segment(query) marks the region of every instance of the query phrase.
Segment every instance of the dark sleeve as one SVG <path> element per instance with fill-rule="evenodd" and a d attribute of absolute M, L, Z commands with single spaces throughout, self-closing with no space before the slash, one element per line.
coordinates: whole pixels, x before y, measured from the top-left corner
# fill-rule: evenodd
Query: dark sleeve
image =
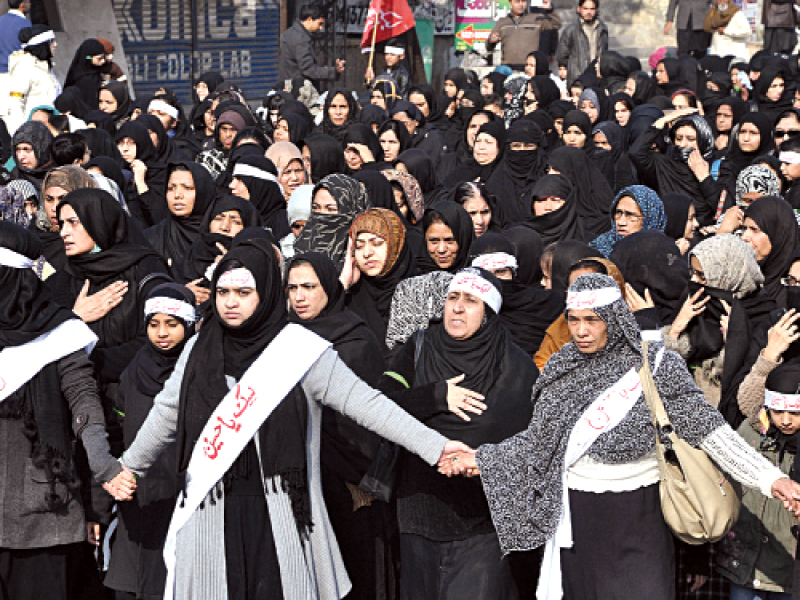
<path fill-rule="evenodd" d="M 295 46 L 297 63 L 301 73 L 305 78 L 313 80 L 331 80 L 335 79 L 337 74 L 335 67 L 330 67 L 320 66 L 316 63 L 310 41 L 308 42 L 299 43 Z"/>
<path fill-rule="evenodd" d="M 165 183 L 162 176 L 157 176 L 147 181 L 148 191 L 139 195 L 139 201 L 143 210 L 146 214 L 146 221 L 150 222 L 154 225 L 159 223 L 169 217 L 169 211 L 165 196 Z"/>
<path fill-rule="evenodd" d="M 635 184 L 634 172 L 633 171 L 630 159 L 626 154 L 623 154 L 616 166 L 616 180 L 614 188 L 615 195 L 625 188 Z"/>
<path fill-rule="evenodd" d="M 716 220 L 716 213 L 718 205 L 723 193 L 726 195 L 723 207 L 723 212 L 734 205 L 734 194 L 719 181 L 716 180 L 710 175 L 699 184 L 702 199 L 693 198 L 698 222 L 701 227 L 715 224 Z"/>
<path fill-rule="evenodd" d="M 493 51 L 498 42 L 492 42 L 491 39 L 492 34 L 497 33 L 501 36 L 500 42 L 502 42 L 502 29 L 501 24 L 504 19 L 499 19 L 495 24 L 490 34 L 489 38 L 486 39 L 485 46 L 487 51 Z"/>
<path fill-rule="evenodd" d="M 434 166 L 438 165 L 445 143 L 443 137 L 439 131 L 431 127 L 425 134 L 423 140 L 415 147 L 426 152 L 433 162 Z"/>
<path fill-rule="evenodd" d="M 652 146 L 657 140 L 658 136 L 663 132 L 661 130 L 651 126 L 635 140 L 629 152 L 629 157 L 632 163 L 636 168 L 640 180 L 650 182 L 656 182 L 657 178 L 655 170 L 655 164 L 658 154 L 652 150 Z M 651 187 L 650 183 L 646 183 Z"/>
<path fill-rule="evenodd" d="M 563 30 L 560 35 L 556 52 L 556 59 L 559 67 L 567 67 L 573 44 L 573 27 L 568 27 Z"/>
<path fill-rule="evenodd" d="M 608 50 L 609 38 L 608 30 L 604 27 L 599 33 L 597 41 L 598 46 L 597 51 L 597 57 L 604 53 Z"/>
<path fill-rule="evenodd" d="M 415 369 L 416 333 L 395 355 L 387 371 L 380 379 L 377 388 L 401 407 L 417 419 L 423 421 L 448 410 L 447 399 L 447 382 L 430 383 L 423 386 L 414 387 Z M 399 380 L 404 380 L 408 387 Z"/>

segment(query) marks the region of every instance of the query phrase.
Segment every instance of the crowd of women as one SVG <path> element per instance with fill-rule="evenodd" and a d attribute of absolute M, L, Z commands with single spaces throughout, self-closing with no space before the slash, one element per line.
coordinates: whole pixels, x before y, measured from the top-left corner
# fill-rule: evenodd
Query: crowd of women
<path fill-rule="evenodd" d="M 101 40 L 82 43 L 65 82 L 15 108 L 3 146 L 9 160 L 0 205 L 0 599 L 54 598 L 369 599 L 534 598 L 556 599 L 789 598 L 796 593 L 794 515 L 798 505 L 797 432 L 800 428 L 800 162 L 800 58 L 755 54 L 747 64 L 731 58 L 654 55 L 647 65 L 609 50 L 562 91 L 552 78 L 546 54 L 531 52 L 528 75 L 501 66 L 482 77 L 460 67 L 446 72 L 441 88 L 413 84 L 402 98 L 387 78 L 362 93 L 335 87 L 306 104 L 294 93 L 276 89 L 253 111 L 242 88 L 212 71 L 197 79 L 191 108 L 166 89 L 135 99 Z M 694 547 L 673 540 L 659 511 L 655 431 L 641 393 L 602 434 L 576 434 L 583 411 L 641 367 L 646 356 L 675 430 L 746 487 L 740 519 L 723 541 Z M 25 60 L 52 75 L 52 31 L 38 25 L 23 31 Z"/>

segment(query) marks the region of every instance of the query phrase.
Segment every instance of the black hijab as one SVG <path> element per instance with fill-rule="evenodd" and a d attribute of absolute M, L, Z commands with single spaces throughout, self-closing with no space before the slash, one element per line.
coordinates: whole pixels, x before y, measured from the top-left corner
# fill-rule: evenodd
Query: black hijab
<path fill-rule="evenodd" d="M 776 124 L 781 113 L 788 109 L 792 109 L 792 104 L 795 93 L 795 86 L 792 78 L 787 69 L 783 63 L 776 63 L 765 67 L 761 72 L 760 76 L 753 86 L 753 96 L 758 105 L 759 112 L 764 113 L 772 124 Z M 772 82 L 779 77 L 784 80 L 784 90 L 780 98 L 776 101 L 769 100 L 766 95 Z"/>
<path fill-rule="evenodd" d="M 405 165 L 407 172 L 416 179 L 422 189 L 425 200 L 425 206 L 429 205 L 434 194 L 438 192 L 441 187 L 437 177 L 434 164 L 430 157 L 425 151 L 416 148 L 412 148 L 402 152 L 398 157 L 394 164 L 401 163 Z"/>
<path fill-rule="evenodd" d="M 350 144 L 362 144 L 368 147 L 374 158 L 374 163 L 379 163 L 383 161 L 383 150 L 377 136 L 373 131 L 371 127 L 362 123 L 353 123 L 348 128 L 342 139 L 342 148 L 346 148 Z M 365 162 L 364 164 L 370 164 Z"/>
<path fill-rule="evenodd" d="M 670 239 L 677 240 L 683 238 L 688 220 L 689 210 L 692 205 L 692 201 L 690 197 L 684 194 L 676 193 L 668 193 L 661 197 L 667 219 L 667 223 L 664 232 Z"/>
<path fill-rule="evenodd" d="M 115 99 L 117 103 L 117 109 L 111 114 L 112 119 L 117 123 L 130 115 L 132 108 L 132 104 L 127 82 L 113 81 L 109 81 L 99 89 L 109 91 Z"/>
<path fill-rule="evenodd" d="M 657 93 L 658 87 L 655 79 L 643 71 L 635 71 L 629 74 L 629 78 L 635 80 L 635 90 L 633 96 L 634 105 L 639 106 L 645 104 Z"/>
<path fill-rule="evenodd" d="M 606 90 L 610 90 L 627 80 L 630 66 L 625 56 L 613 51 L 606 51 L 601 54 L 599 61 L 599 70 L 603 85 Z"/>
<path fill-rule="evenodd" d="M 577 191 L 567 178 L 559 174 L 544 175 L 533 187 L 530 198 L 531 206 L 529 210 L 529 216 L 523 224 L 538 233 L 545 245 L 564 240 L 579 240 L 584 241 L 586 237 L 578 212 L 578 202 Z M 556 197 L 565 200 L 564 205 L 554 211 L 536 216 L 533 207 L 539 198 Z"/>
<path fill-rule="evenodd" d="M 552 290 L 562 296 L 565 302 L 569 285 L 569 275 L 570 267 L 581 260 L 588 258 L 605 258 L 599 251 L 582 242 L 575 240 L 565 240 L 557 243 L 553 255 L 551 266 L 551 274 Z"/>
<path fill-rule="evenodd" d="M 110 159 L 121 169 L 124 164 L 121 154 L 114 140 L 114 137 L 102 128 L 90 128 L 77 131 L 85 140 L 90 151 L 92 158 L 106 158 Z M 124 180 L 119 190 L 125 191 Z"/>
<path fill-rule="evenodd" d="M 240 174 L 235 176 L 247 187 L 249 194 L 249 200 L 261 215 L 262 224 L 270 229 L 277 239 L 283 238 L 291 232 L 288 222 L 287 205 L 279 184 L 276 181 Z M 244 156 L 236 161 L 236 165 L 246 165 L 272 175 L 276 174 L 275 166 L 271 161 L 259 153 L 252 155 Z"/>
<path fill-rule="evenodd" d="M 627 154 L 626 136 L 622 127 L 614 121 L 603 121 L 596 123 L 592 130 L 592 138 L 597 131 L 604 135 L 611 148 L 607 150 L 596 146 L 592 156 L 593 162 L 598 169 L 602 172 L 612 189 L 616 192 L 630 184 L 632 176 L 632 169 Z M 619 178 L 621 168 L 630 170 L 631 178 Z"/>
<path fill-rule="evenodd" d="M 160 119 L 154 115 L 139 115 L 136 121 L 141 123 L 151 132 L 156 134 L 158 142 L 156 148 L 155 161 L 164 165 L 181 160 L 185 158 L 175 145 L 173 141 L 168 135 Z"/>
<path fill-rule="evenodd" d="M 93 167 L 98 168 L 104 176 L 116 183 L 120 190 L 124 193 L 126 183 L 124 175 L 119 163 L 115 160 L 106 156 L 95 156 L 84 166 L 87 170 Z"/>
<path fill-rule="evenodd" d="M 745 217 L 751 218 L 756 224 L 769 238 L 772 247 L 768 256 L 758 262 L 765 279 L 764 292 L 781 306 L 786 306 L 787 291 L 780 281 L 788 267 L 794 253 L 800 246 L 800 233 L 794 212 L 788 202 L 772 195 L 756 199 L 745 211 Z"/>
<path fill-rule="evenodd" d="M 285 121 L 287 125 L 289 133 L 289 141 L 297 145 L 311 132 L 311 126 L 303 116 L 295 113 L 287 113 L 289 114 L 280 115 L 278 121 Z"/>
<path fill-rule="evenodd" d="M 462 206 L 451 200 L 439 200 L 426 209 L 423 218 L 426 232 L 429 220 L 438 214 L 438 219 L 450 228 L 458 245 L 457 255 L 451 266 L 446 270 L 452 274 L 467 265 L 470 254 L 470 247 L 474 239 L 474 227 L 470 216 Z M 417 260 L 417 269 L 422 274 L 441 270 L 427 250 L 427 244 L 424 253 Z"/>
<path fill-rule="evenodd" d="M 739 129 L 730 145 L 730 149 L 720 167 L 719 181 L 729 189 L 735 190 L 737 177 L 742 170 L 751 164 L 754 159 L 762 155 L 771 153 L 775 148 L 773 136 L 773 125 L 765 113 L 757 112 L 751 112 L 739 120 Z M 741 149 L 739 142 L 739 138 L 742 126 L 749 123 L 753 125 L 758 129 L 760 136 L 760 144 L 754 151 L 746 152 Z"/>
<path fill-rule="evenodd" d="M 189 215 L 181 217 L 176 216 L 170 210 L 169 217 L 144 232 L 148 242 L 167 262 L 169 266 L 177 266 L 181 264 L 201 231 L 200 226 L 215 197 L 216 193 L 213 180 L 205 167 L 195 162 L 184 161 L 170 164 L 167 170 L 167 179 L 177 170 L 188 170 L 192 177 L 194 186 L 195 196 L 193 209 Z"/>
<path fill-rule="evenodd" d="M 592 124 L 588 115 L 582 111 L 578 110 L 572 110 L 565 115 L 562 126 L 562 136 L 566 133 L 569 128 L 573 126 L 577 127 L 586 137 L 582 149 L 587 155 L 591 156 L 594 152 L 596 148 L 593 140 L 592 131 Z"/>
<path fill-rule="evenodd" d="M 577 203 L 577 211 L 583 228 L 586 235 L 600 235 L 610 229 L 609 209 L 614 198 L 614 193 L 605 177 L 592 163 L 590 158 L 582 149 L 567 147 L 561 147 L 552 152 L 547 164 L 571 182 L 576 189 Z"/>
<path fill-rule="evenodd" d="M 61 94 L 54 100 L 54 107 L 62 114 L 70 114 L 85 121 L 90 110 L 86 103 L 84 102 L 78 89 L 74 87 L 70 87 L 63 90 Z"/>
<path fill-rule="evenodd" d="M 319 132 L 331 136 L 341 143 L 351 124 L 355 123 L 358 115 L 358 106 L 351 93 L 342 88 L 335 88 L 328 91 L 323 110 L 323 120 Z M 331 120 L 329 114 L 330 105 L 335 97 L 340 95 L 343 96 L 349 107 L 349 112 L 346 121 L 341 125 L 335 125 Z"/>
<path fill-rule="evenodd" d="M 88 124 L 94 124 L 97 128 L 105 131 L 113 137 L 117 133 L 117 128 L 113 118 L 109 113 L 96 109 L 94 110 L 90 110 L 86 115 L 84 121 Z"/>
<path fill-rule="evenodd" d="M 315 133 L 306 137 L 303 143 L 309 150 L 311 157 L 311 180 L 314 184 L 318 183 L 325 177 L 334 173 L 342 173 L 346 170 L 346 165 L 342 148 L 341 143 L 331 136 L 325 134 Z"/>
<path fill-rule="evenodd" d="M 495 139 L 498 147 L 498 153 L 495 159 L 490 163 L 483 165 L 479 164 L 474 157 L 474 148 L 472 158 L 462 166 L 456 169 L 445 181 L 445 185 L 453 187 L 459 183 L 466 181 L 477 181 L 486 183 L 494 172 L 503 159 L 506 136 L 505 124 L 500 120 L 496 120 L 487 122 L 480 127 L 476 136 L 476 140 L 482 134 L 487 134 Z"/>
<path fill-rule="evenodd" d="M 91 109 L 98 109 L 98 95 L 102 82 L 102 66 L 94 66 L 91 60 L 93 56 L 106 54 L 103 44 L 96 39 L 91 38 L 84 41 L 76 51 L 66 77 L 64 84 L 65 88 L 75 86 L 79 91 L 83 102 Z"/>
<path fill-rule="evenodd" d="M 493 214 L 493 220 L 504 227 L 523 222 L 531 216 L 530 193 L 534 185 L 546 172 L 547 158 L 542 145 L 544 138 L 541 128 L 534 122 L 528 119 L 518 119 L 511 126 L 506 135 L 506 145 L 502 162 L 486 183 L 487 190 L 498 199 L 497 214 Z M 511 144 L 519 143 L 536 144 L 536 150 L 511 150 Z"/>
<path fill-rule="evenodd" d="M 149 134 L 147 125 L 146 125 L 138 119 L 123 124 L 117 132 L 114 139 L 118 143 L 126 138 L 132 139 L 136 145 L 136 158 L 144 163 L 148 168 L 152 165 L 158 164 L 156 149 Z"/>
<path fill-rule="evenodd" d="M 541 268 L 541 258 L 545 245 L 540 235 L 530 228 L 523 225 L 517 225 L 503 231 L 502 235 L 511 242 L 515 250 L 514 254 L 517 258 L 518 267 L 515 279 L 522 284 L 532 286 L 540 286 L 543 274 Z"/>

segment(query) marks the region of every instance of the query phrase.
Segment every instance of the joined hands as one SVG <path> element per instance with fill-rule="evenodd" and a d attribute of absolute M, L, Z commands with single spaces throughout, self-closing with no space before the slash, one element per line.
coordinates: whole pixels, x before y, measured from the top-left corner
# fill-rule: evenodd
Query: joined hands
<path fill-rule="evenodd" d="M 122 471 L 111 480 L 103 484 L 103 489 L 118 501 L 128 501 L 132 499 L 137 486 L 136 476 L 128 468 L 122 465 Z"/>
<path fill-rule="evenodd" d="M 440 473 L 449 477 L 456 475 L 463 475 L 469 477 L 479 475 L 479 470 L 475 458 L 476 451 L 460 441 L 448 441 L 444 448 L 438 463 L 438 469 Z"/>

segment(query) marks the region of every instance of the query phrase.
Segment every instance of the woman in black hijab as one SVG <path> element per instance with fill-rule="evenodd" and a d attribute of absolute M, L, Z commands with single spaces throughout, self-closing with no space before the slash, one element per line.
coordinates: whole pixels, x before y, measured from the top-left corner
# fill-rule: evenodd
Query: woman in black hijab
<path fill-rule="evenodd" d="M 102 158 L 106 157 L 111 159 L 117 164 L 120 169 L 125 164 L 118 148 L 114 140 L 114 136 L 101 128 L 90 128 L 79 130 L 76 132 L 84 138 L 89 149 L 90 154 L 92 158 Z M 124 190 L 126 185 L 122 185 L 119 189 Z"/>
<path fill-rule="evenodd" d="M 553 151 L 547 161 L 551 171 L 562 175 L 576 188 L 577 210 L 583 228 L 586 235 L 599 235 L 609 230 L 610 226 L 609 210 L 614 197 L 613 191 L 602 173 L 595 167 L 590 158 L 584 151 L 576 148 L 562 147 Z"/>
<path fill-rule="evenodd" d="M 640 106 L 649 102 L 651 98 L 659 92 L 657 84 L 654 78 L 644 71 L 635 71 L 629 74 L 628 82 L 633 84 L 631 96 L 636 106 Z"/>
<path fill-rule="evenodd" d="M 525 225 L 516 225 L 502 232 L 503 236 L 511 242 L 515 250 L 514 254 L 517 258 L 518 265 L 515 279 L 522 284 L 537 287 L 542 287 L 542 280 L 541 257 L 544 251 L 545 245 L 540 235 Z"/>
<path fill-rule="evenodd" d="M 115 140 L 123 158 L 130 169 L 134 172 L 134 176 L 124 192 L 134 211 L 141 215 L 145 225 L 152 226 L 169 217 L 169 212 L 163 199 L 166 191 L 166 165 L 157 159 L 157 151 L 150 136 L 147 125 L 138 120 L 126 122 L 118 131 Z M 142 177 L 139 162 L 146 168 Z M 139 166 L 138 175 L 134 167 Z"/>
<path fill-rule="evenodd" d="M 598 63 L 598 72 L 604 89 L 610 93 L 612 93 L 623 87 L 627 80 L 629 75 L 629 66 L 628 62 L 624 56 L 614 51 L 606 51 L 601 54 Z"/>
<path fill-rule="evenodd" d="M 103 82 L 102 71 L 105 64 L 105 50 L 103 44 L 94 38 L 83 41 L 77 50 L 68 71 L 64 84 L 65 88 L 75 86 L 80 92 L 83 102 L 91 109 L 98 109 L 98 93 Z"/>
<path fill-rule="evenodd" d="M 127 82 L 113 81 L 109 81 L 99 89 L 99 105 L 101 110 L 111 115 L 117 127 L 129 119 L 130 113 L 132 109 L 132 103 Z"/>
<path fill-rule="evenodd" d="M 781 280 L 795 251 L 800 247 L 800 233 L 794 212 L 788 202 L 774 196 L 766 196 L 756 200 L 745 210 L 744 229 L 742 240 L 751 245 L 755 250 L 759 266 L 764 276 L 764 293 L 781 306 L 785 306 L 787 296 L 786 287 L 782 285 Z"/>
<path fill-rule="evenodd" d="M 157 139 L 155 146 L 156 152 L 155 161 L 164 165 L 183 160 L 190 160 L 190 158 L 181 151 L 175 143 L 174 138 L 170 138 L 165 129 L 160 119 L 154 115 L 147 114 L 139 117 L 137 121 L 143 123 L 150 133 L 155 135 Z"/>
<path fill-rule="evenodd" d="M 397 354 L 389 368 L 409 384 L 407 392 L 398 381 L 387 376 L 381 385 L 396 401 L 429 426 L 446 435 L 455 435 L 474 445 L 524 428 L 531 413 L 530 390 L 538 374 L 530 358 L 514 343 L 498 315 L 502 310 L 500 296 L 501 282 L 490 273 L 474 266 L 455 274 L 446 295 L 443 322 L 417 333 Z M 414 456 L 403 456 L 398 489 L 398 515 L 401 538 L 401 595 L 405 598 L 457 597 L 468 596 L 505 600 L 518 597 L 508 561 L 502 560 L 485 498 L 478 482 L 466 479 L 438 477 Z M 443 578 L 438 573 L 442 554 L 456 547 L 465 558 Z M 464 288 L 473 280 L 493 294 L 494 301 L 472 294 Z M 453 381 L 458 381 L 461 397 L 469 390 L 465 401 L 456 404 Z M 464 306 L 468 300 L 475 303 L 467 318 Z M 469 319 L 469 324 L 458 328 L 456 321 Z M 473 393 L 481 395 L 476 410 Z"/>
<path fill-rule="evenodd" d="M 281 239 L 290 233 L 285 201 L 280 187 L 275 176 L 275 167 L 270 160 L 259 154 L 255 154 L 241 157 L 237 160 L 233 168 L 231 188 L 234 194 L 250 201 L 261 215 L 262 224 L 269 229 L 277 239 Z"/>
<path fill-rule="evenodd" d="M 85 121 L 90 110 L 86 103 L 83 100 L 78 89 L 74 87 L 70 87 L 63 90 L 61 94 L 54 100 L 54 106 L 60 113 L 74 116 Z"/>
<path fill-rule="evenodd" d="M 117 128 L 112 116 L 108 113 L 97 109 L 95 110 L 91 110 L 86 114 L 85 121 L 87 125 L 94 125 L 94 127 L 104 130 L 112 136 L 116 135 Z"/>
<path fill-rule="evenodd" d="M 592 125 L 590 117 L 584 112 L 579 110 L 572 110 L 566 114 L 563 120 L 561 138 L 563 145 L 582 149 L 589 157 L 594 153 L 595 147 L 592 135 Z"/>
<path fill-rule="evenodd" d="M 357 118 L 357 122 L 369 125 L 377 134 L 377 131 L 389 118 L 387 111 L 380 107 L 374 104 L 368 104 L 360 109 L 359 114 Z"/>
<path fill-rule="evenodd" d="M 474 141 L 480 126 L 490 121 L 498 120 L 495 114 L 485 110 L 473 111 L 463 124 L 463 127 L 459 126 L 459 136 L 454 145 L 448 145 L 448 150 L 435 165 L 437 175 L 440 180 L 446 179 L 457 169 L 472 161 L 472 155 L 474 147 Z"/>
<path fill-rule="evenodd" d="M 772 152 L 775 148 L 773 136 L 773 126 L 767 115 L 761 112 L 750 112 L 740 120 L 738 130 L 734 137 L 729 151 L 721 163 L 719 171 L 719 181 L 726 189 L 736 191 L 736 180 L 740 172 L 752 163 L 755 158 Z"/>
<path fill-rule="evenodd" d="M 393 597 L 397 558 L 389 541 L 396 532 L 396 514 L 393 504 L 376 500 L 353 511 L 354 504 L 361 504 L 364 498 L 356 490 L 377 454 L 381 439 L 332 408 L 322 407 L 321 465 L 323 493 L 326 505 L 347 572 L 353 585 L 350 595 L 357 598 Z M 307 253 L 292 258 L 287 267 L 286 285 L 289 304 L 289 321 L 300 324 L 332 343 L 340 359 L 360 378 L 370 385 L 376 385 L 385 369 L 382 346 L 361 318 L 345 306 L 346 295 L 335 267 L 328 257 L 319 253 Z"/>
<path fill-rule="evenodd" d="M 462 68 L 455 67 L 447 71 L 444 77 L 443 84 L 443 90 L 446 96 L 455 99 L 459 90 L 465 89 L 467 82 L 467 76 Z"/>
<path fill-rule="evenodd" d="M 784 63 L 780 62 L 776 64 L 769 65 L 762 70 L 758 79 L 753 86 L 753 97 L 757 104 L 759 112 L 764 113 L 772 124 L 776 124 L 781 113 L 792 108 L 795 94 L 795 84 Z"/>
<path fill-rule="evenodd" d="M 215 93 L 220 86 L 225 80 L 223 75 L 218 71 L 207 71 L 200 75 L 194 84 L 192 91 L 193 98 L 196 104 L 205 101 L 210 96 Z"/>
<path fill-rule="evenodd" d="M 411 103 L 418 107 L 425 118 L 426 123 L 440 131 L 442 134 L 448 129 L 448 120 L 432 86 L 428 84 L 420 84 L 410 87 L 408 93 L 408 98 Z"/>
<path fill-rule="evenodd" d="M 720 158 L 726 155 L 729 151 L 730 142 L 732 133 L 743 117 L 750 112 L 747 102 L 735 96 L 731 96 L 717 102 L 710 114 L 715 115 L 712 123 L 715 136 L 715 155 Z"/>
<path fill-rule="evenodd" d="M 310 133 L 312 127 L 304 117 L 298 114 L 292 113 L 279 115 L 277 127 L 273 135 L 275 141 L 288 141 L 297 145 Z"/>
<path fill-rule="evenodd" d="M 538 233 L 545 245 L 565 240 L 576 240 L 585 241 L 591 234 L 585 234 L 578 212 L 578 191 L 562 174 L 549 174 L 539 179 L 531 191 L 530 198 L 531 206 L 529 216 L 522 224 Z"/>
<path fill-rule="evenodd" d="M 506 145 L 502 162 L 486 183 L 487 190 L 498 199 L 496 214 L 492 215 L 494 221 L 504 228 L 523 222 L 530 216 L 530 193 L 535 183 L 546 173 L 547 157 L 542 145 L 543 137 L 541 128 L 530 119 L 518 119 L 511 126 L 506 135 Z"/>
<path fill-rule="evenodd" d="M 402 152 L 394 163 L 394 167 L 406 171 L 416 179 L 422 190 L 425 201 L 425 206 L 429 206 L 440 191 L 442 187 L 438 180 L 434 163 L 428 155 L 422 150 L 412 148 Z"/>
<path fill-rule="evenodd" d="M 54 166 L 50 151 L 53 137 L 46 125 L 37 121 L 29 121 L 19 126 L 12 139 L 13 157 L 16 163 L 11 172 L 11 179 L 23 179 L 33 184 L 37 191 L 41 192 L 42 182 L 47 172 Z M 32 160 L 30 156 L 31 150 L 33 155 Z"/>
<path fill-rule="evenodd" d="M 169 164 L 167 171 L 167 182 L 166 201 L 170 216 L 156 225 L 146 230 L 144 234 L 150 244 L 161 256 L 173 272 L 183 263 L 186 256 L 200 232 L 200 226 L 216 195 L 213 180 L 207 170 L 200 164 L 187 161 Z"/>
<path fill-rule="evenodd" d="M 98 399 L 92 366 L 87 355 L 97 338 L 70 310 L 56 304 L 31 267 L 43 252 L 35 233 L 14 223 L 0 220 L 0 347 L 7 370 L 0 395 L 0 463 L 3 473 L 0 483 L 0 506 L 3 516 L 2 547 L 0 551 L 0 587 L 7 598 L 64 600 L 73 597 L 72 591 L 87 585 L 86 572 L 81 570 L 87 553 L 87 521 L 93 537 L 100 517 L 89 501 L 91 495 L 100 507 L 102 499 L 90 493 L 89 471 L 82 483 L 77 462 L 91 470 L 91 476 L 98 484 L 110 481 L 122 471 L 120 465 L 109 452 L 103 410 Z M 75 456 L 78 444 L 82 446 L 83 461 Z M 27 352 L 26 358 L 13 358 L 21 352 Z"/>
<path fill-rule="evenodd" d="M 358 113 L 358 105 L 351 93 L 344 89 L 340 88 L 335 88 L 327 92 L 327 96 L 323 108 L 323 120 L 321 125 L 314 130 L 315 133 L 322 133 L 334 137 L 337 141 L 342 142 L 351 124 L 355 123 Z M 335 99 L 337 106 L 345 104 L 347 109 L 336 108 L 333 114 L 330 107 Z"/>
<path fill-rule="evenodd" d="M 310 174 L 312 183 L 316 184 L 328 175 L 335 173 L 344 173 L 346 166 L 341 143 L 331 136 L 314 132 L 305 138 L 301 146 L 306 167 Z"/>
<path fill-rule="evenodd" d="M 470 216 L 462 206 L 450 200 L 439 200 L 425 210 L 422 222 L 426 245 L 426 252 L 417 258 L 417 266 L 420 273 L 425 274 L 437 271 L 445 271 L 453 273 L 467 265 L 470 252 L 470 247 L 474 239 L 474 227 Z"/>
<path fill-rule="evenodd" d="M 697 225 L 694 206 L 691 199 L 684 194 L 674 193 L 668 193 L 661 197 L 667 221 L 664 233 L 670 238 L 675 240 L 682 254 L 686 253 L 695 241 L 695 232 Z"/>
<path fill-rule="evenodd" d="M 370 127 L 361 123 L 352 123 L 342 138 L 342 146 L 349 173 L 350 174 L 362 169 L 380 170 L 388 166 L 383 159 L 383 150 L 377 137 Z"/>
<path fill-rule="evenodd" d="M 564 310 L 564 301 L 561 296 L 543 288 L 539 284 L 531 285 L 520 281 L 518 264 L 522 258 L 538 262 L 538 257 L 524 257 L 505 235 L 490 232 L 475 241 L 471 248 L 471 264 L 489 271 L 502 280 L 502 295 L 503 303 L 499 316 L 511 336 L 513 342 L 532 358 L 538 349 L 547 329 Z M 535 232 L 527 228 L 528 235 L 536 236 Z"/>
<path fill-rule="evenodd" d="M 678 58 L 665 58 L 658 62 L 656 69 L 656 80 L 664 96 L 670 97 L 677 91 L 688 87 L 693 90 L 687 81 L 681 80 L 681 67 Z"/>
<path fill-rule="evenodd" d="M 200 304 L 207 299 L 210 279 L 208 269 L 213 264 L 230 248 L 233 238 L 242 230 L 251 227 L 261 227 L 260 215 L 252 203 L 239 197 L 228 195 L 221 195 L 215 199 L 212 205 L 206 213 L 199 227 L 199 234 L 186 255 L 177 278 L 194 292 Z"/>
<path fill-rule="evenodd" d="M 466 181 L 472 181 L 486 183 L 502 161 L 506 135 L 506 129 L 503 121 L 497 120 L 486 123 L 480 127 L 476 136 L 472 154 L 472 159 L 461 167 L 456 169 L 444 182 L 446 186 L 453 187 L 459 183 Z"/>
<path fill-rule="evenodd" d="M 613 121 L 603 121 L 596 124 L 591 131 L 595 148 L 592 157 L 594 164 L 602 172 L 615 194 L 627 187 L 635 183 L 634 170 L 627 153 L 627 142 L 625 133 L 622 127 Z"/>
<path fill-rule="evenodd" d="M 126 182 L 123 171 L 118 161 L 106 156 L 95 156 L 85 165 L 85 169 L 91 173 L 92 169 L 96 169 L 101 174 L 116 183 L 119 188 L 123 193 L 126 188 Z M 116 146 L 113 147 L 116 151 Z"/>
<path fill-rule="evenodd" d="M 162 596 L 166 582 L 166 571 L 162 551 L 178 493 L 175 449 L 173 445 L 169 450 L 162 454 L 138 486 L 133 501 L 118 503 L 118 524 L 111 546 L 111 560 L 103 584 L 110 589 L 136 596 Z M 153 405 L 153 399 L 162 390 L 187 342 L 195 333 L 196 318 L 194 294 L 184 286 L 172 283 L 157 285 L 148 295 L 144 305 L 143 317 L 148 339 L 122 374 L 115 404 L 116 411 L 124 417 L 122 421 L 124 448 L 130 447 Z"/>

